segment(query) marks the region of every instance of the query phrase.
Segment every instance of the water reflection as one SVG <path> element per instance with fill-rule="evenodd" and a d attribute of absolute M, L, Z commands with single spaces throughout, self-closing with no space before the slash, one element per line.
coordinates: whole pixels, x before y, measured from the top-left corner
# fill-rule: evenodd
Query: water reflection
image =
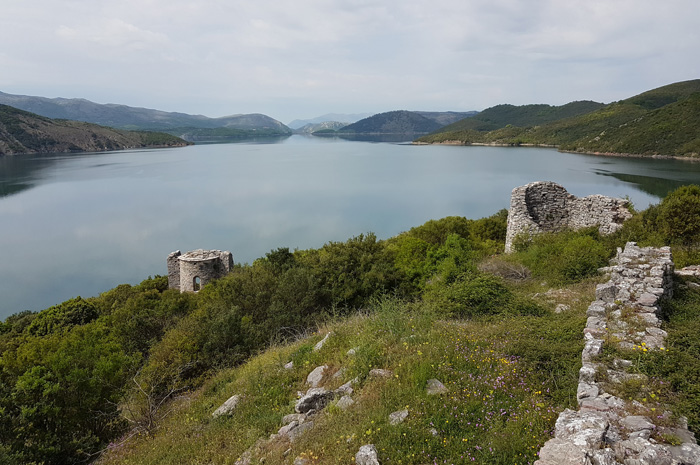
<path fill-rule="evenodd" d="M 625 182 L 636 185 L 639 189 L 649 194 L 659 198 L 663 198 L 670 192 L 684 185 L 688 184 L 688 181 L 672 179 L 661 178 L 649 176 L 624 173 L 619 173 L 600 170 L 596 170 L 596 174 L 603 176 L 610 176 Z"/>

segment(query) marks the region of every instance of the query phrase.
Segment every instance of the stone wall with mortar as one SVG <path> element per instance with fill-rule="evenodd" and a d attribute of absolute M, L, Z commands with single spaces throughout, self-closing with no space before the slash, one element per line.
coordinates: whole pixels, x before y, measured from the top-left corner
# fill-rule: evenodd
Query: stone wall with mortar
<path fill-rule="evenodd" d="M 587 310 L 588 319 L 584 332 L 585 341 L 577 391 L 578 411 L 568 409 L 561 413 L 556 423 L 554 438 L 548 441 L 540 451 L 536 465 L 677 465 L 700 464 L 700 448 L 684 420 L 674 421 L 669 413 L 659 403 L 624 400 L 616 395 L 626 383 L 643 387 L 648 381 L 644 375 L 635 372 L 632 357 L 619 357 L 605 364 L 600 358 L 604 346 L 610 344 L 618 347 L 624 353 L 642 355 L 649 351 L 664 351 L 665 331 L 660 328 L 659 305 L 660 299 L 671 297 L 674 266 L 669 248 L 641 248 L 631 241 L 623 250 L 619 249 L 610 266 L 604 269 L 610 276 L 609 281 L 596 287 L 596 299 Z M 666 444 L 663 438 L 672 438 L 681 445 Z"/>
<path fill-rule="evenodd" d="M 609 234 L 619 229 L 624 221 L 632 217 L 628 207 L 628 201 L 599 195 L 595 195 L 579 198 L 568 193 L 564 187 L 553 182 L 539 181 L 515 188 L 512 192 L 508 221 L 505 250 L 507 254 L 512 251 L 514 238 L 521 234 L 533 235 L 543 232 L 554 232 L 566 229 L 579 229 L 592 226 L 598 226 L 601 234 Z"/>
<path fill-rule="evenodd" d="M 178 251 L 170 253 L 167 258 L 169 288 L 178 289 L 182 292 L 197 292 L 210 281 L 224 276 L 230 272 L 233 267 L 233 258 L 231 253 L 227 251 L 199 249 L 182 254 Z"/>

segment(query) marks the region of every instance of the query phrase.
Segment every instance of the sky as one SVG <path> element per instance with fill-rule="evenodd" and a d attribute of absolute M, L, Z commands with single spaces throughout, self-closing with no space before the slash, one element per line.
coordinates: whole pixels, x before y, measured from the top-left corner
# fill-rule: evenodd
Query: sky
<path fill-rule="evenodd" d="M 0 0 L 0 91 L 13 94 L 87 99 L 99 103 L 114 103 L 217 117 L 245 113 L 264 113 L 285 123 L 329 113 L 376 113 L 394 110 L 459 111 L 479 110 L 502 103 L 516 104 L 543 103 L 558 105 L 574 100 L 617 101 L 669 83 L 700 78 L 700 3 L 696 0 L 375 0 L 109 0 Z"/>

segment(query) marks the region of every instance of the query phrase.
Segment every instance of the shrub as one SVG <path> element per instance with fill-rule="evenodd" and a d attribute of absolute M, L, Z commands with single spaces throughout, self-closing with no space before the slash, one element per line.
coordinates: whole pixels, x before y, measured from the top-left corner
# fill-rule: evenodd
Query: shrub
<path fill-rule="evenodd" d="M 46 335 L 60 330 L 69 328 L 73 326 L 85 324 L 97 318 L 98 312 L 93 304 L 84 300 L 80 296 L 43 311 L 31 322 L 27 329 L 30 334 L 41 336 Z"/>
<path fill-rule="evenodd" d="M 612 254 L 611 248 L 606 247 L 595 228 L 590 228 L 575 232 L 570 231 L 559 233 L 552 233 L 535 236 L 529 244 L 519 245 L 517 256 L 532 272 L 536 276 L 560 284 L 576 282 L 596 274 L 598 268 L 605 266 Z"/>
<path fill-rule="evenodd" d="M 658 218 L 658 228 L 669 240 L 673 244 L 683 244 L 687 245 L 700 241 L 700 186 L 694 185 L 680 187 L 672 192 L 661 202 Z"/>

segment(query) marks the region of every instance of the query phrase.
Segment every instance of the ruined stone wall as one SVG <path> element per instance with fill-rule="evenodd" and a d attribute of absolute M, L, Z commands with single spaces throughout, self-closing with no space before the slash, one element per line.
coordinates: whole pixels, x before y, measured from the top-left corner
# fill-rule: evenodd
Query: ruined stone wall
<path fill-rule="evenodd" d="M 631 217 L 626 200 L 613 198 L 600 195 L 594 195 L 582 198 L 578 198 L 568 193 L 565 188 L 555 183 L 542 181 L 532 183 L 513 189 L 509 214 L 505 249 L 506 253 L 512 252 L 514 238 L 521 234 L 532 235 L 544 232 L 556 232 L 569 228 L 574 230 L 597 225 L 601 234 L 609 234 L 619 229 L 624 221 Z"/>
<path fill-rule="evenodd" d="M 168 280 L 168 289 L 180 289 L 180 263 L 178 259 L 181 255 L 180 249 L 169 254 L 166 260 L 167 264 Z"/>
<path fill-rule="evenodd" d="M 227 251 L 211 250 L 205 250 L 199 249 L 187 253 L 183 255 L 178 251 L 171 253 L 167 259 L 169 288 L 178 289 L 182 292 L 197 292 L 205 285 L 212 280 L 220 278 L 229 273 L 233 267 L 233 258 L 231 253 Z"/>
<path fill-rule="evenodd" d="M 625 383 L 636 383 L 644 388 L 648 381 L 644 375 L 635 372 L 632 357 L 615 359 L 605 364 L 599 357 L 605 344 L 613 344 L 630 354 L 642 355 L 649 351 L 663 351 L 666 332 L 660 328 L 659 300 L 671 296 L 673 269 L 670 248 L 641 248 L 631 241 L 623 250 L 619 249 L 610 267 L 604 270 L 610 274 L 609 282 L 596 286 L 596 299 L 587 310 L 588 318 L 584 333 L 585 341 L 577 391 L 578 411 L 567 409 L 559 415 L 555 428 L 555 437 L 547 442 L 541 450 L 535 465 L 579 464 L 584 465 L 667 465 L 700 464 L 700 448 L 683 420 L 674 423 L 669 412 L 649 397 L 647 403 L 625 400 L 615 395 Z M 681 445 L 664 444 L 663 437 L 674 437 Z"/>

